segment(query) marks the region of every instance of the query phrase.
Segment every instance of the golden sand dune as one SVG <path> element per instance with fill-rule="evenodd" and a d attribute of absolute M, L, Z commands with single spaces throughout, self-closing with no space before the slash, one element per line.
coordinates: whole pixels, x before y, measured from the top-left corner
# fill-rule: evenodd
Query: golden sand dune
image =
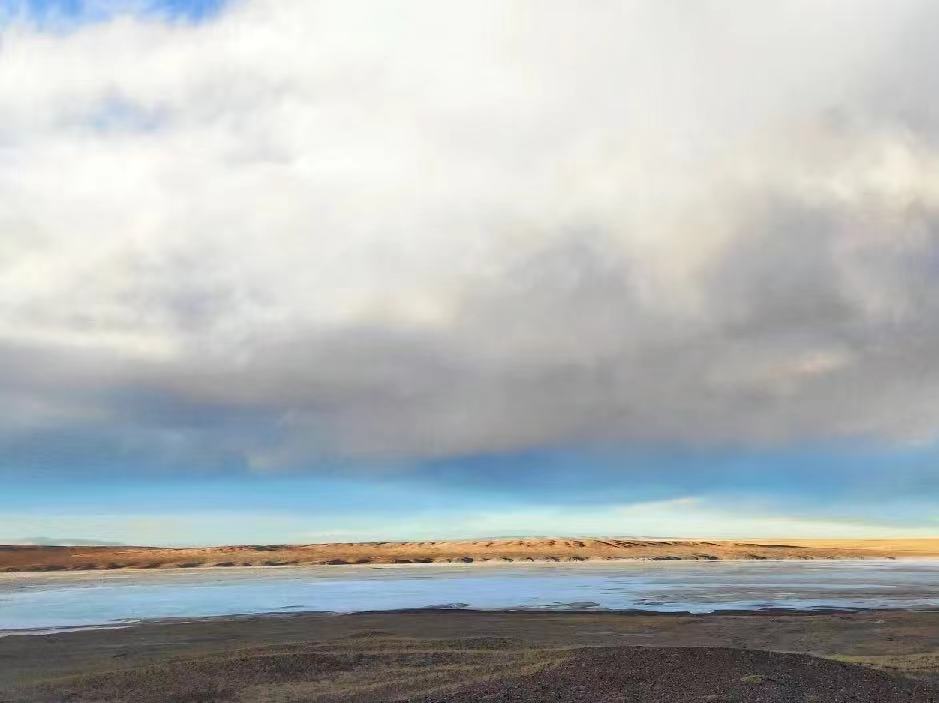
<path fill-rule="evenodd" d="M 294 545 L 240 545 L 198 548 L 112 547 L 0 546 L 0 572 L 141 568 L 145 569 L 250 566 L 281 566 L 303 564 L 335 565 L 358 564 L 575 561 L 626 559 L 672 560 L 789 559 L 830 559 L 939 557 L 939 539 L 840 540 L 663 540 L 621 538 L 550 538 L 541 537 L 449 541 L 371 542 Z"/>

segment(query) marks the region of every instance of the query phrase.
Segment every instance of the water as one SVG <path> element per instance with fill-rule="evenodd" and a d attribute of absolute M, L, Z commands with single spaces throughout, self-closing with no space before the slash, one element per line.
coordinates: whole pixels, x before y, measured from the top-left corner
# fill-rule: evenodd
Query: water
<path fill-rule="evenodd" d="M 389 610 L 407 608 L 452 607 L 483 609 L 597 609 L 700 612 L 770 608 L 891 608 L 918 609 L 939 607 L 939 561 L 870 561 L 616 562 L 572 564 L 392 565 L 305 567 L 182 569 L 154 571 L 79 572 L 40 574 L 0 574 L 0 631 L 94 626 L 157 618 L 185 618 L 277 612 Z"/>

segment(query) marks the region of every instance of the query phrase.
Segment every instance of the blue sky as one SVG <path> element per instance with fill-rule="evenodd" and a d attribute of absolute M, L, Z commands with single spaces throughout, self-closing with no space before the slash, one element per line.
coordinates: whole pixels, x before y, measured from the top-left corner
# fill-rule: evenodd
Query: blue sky
<path fill-rule="evenodd" d="M 3 0 L 0 4 L 0 9 L 31 16 L 34 20 L 59 22 L 64 21 L 95 22 L 106 21 L 116 15 L 128 13 L 134 14 L 200 20 L 207 19 L 222 8 L 224 0 L 66 0 Z"/>
<path fill-rule="evenodd" d="M 8 509 L 0 518 L 0 532 L 9 539 L 77 537 L 89 539 L 178 544 L 446 538 L 534 534 L 761 537 L 932 535 L 937 528 L 933 499 L 939 479 L 931 470 L 936 458 L 935 448 L 884 452 L 815 447 L 796 451 L 669 452 L 660 448 L 644 452 L 544 452 L 507 456 L 482 456 L 415 466 L 316 467 L 314 471 L 266 474 L 234 471 L 141 474 L 135 465 L 118 472 L 94 472 L 76 476 L 65 470 L 8 482 Z"/>
<path fill-rule="evenodd" d="M 862 536 L 939 534 L 939 219 L 936 43 L 939 9 L 925 0 L 708 4 L 677 14 L 667 2 L 507 3 L 311 0 L 0 0 L 0 541 L 43 537 L 172 544 L 551 534 L 694 536 Z"/>

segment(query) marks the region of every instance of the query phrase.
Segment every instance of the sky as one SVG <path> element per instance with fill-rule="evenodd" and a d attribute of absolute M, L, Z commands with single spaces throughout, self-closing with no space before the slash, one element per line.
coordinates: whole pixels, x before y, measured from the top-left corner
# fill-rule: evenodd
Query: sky
<path fill-rule="evenodd" d="M 0 0 L 0 541 L 93 540 L 175 545 L 558 534 L 741 537 L 939 536 L 939 73 L 939 6 L 930 0 L 778 0 L 595 0 Z"/>

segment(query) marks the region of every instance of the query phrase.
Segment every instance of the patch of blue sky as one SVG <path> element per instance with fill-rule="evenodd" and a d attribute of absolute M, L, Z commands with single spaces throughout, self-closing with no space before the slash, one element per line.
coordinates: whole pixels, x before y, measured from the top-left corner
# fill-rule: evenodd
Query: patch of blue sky
<path fill-rule="evenodd" d="M 316 475 L 242 475 L 186 476 L 128 476 L 122 480 L 97 478 L 21 481 L 10 484 L 6 497 L 16 508 L 75 514 L 113 513 L 130 512 L 139 515 L 170 512 L 252 511 L 326 515 L 364 516 L 391 513 L 405 513 L 448 505 L 452 507 L 472 507 L 478 504 L 477 496 L 455 494 L 441 487 L 426 486 L 406 477 L 336 477 Z M 67 485 L 68 489 L 51 494 L 50 488 Z"/>
<path fill-rule="evenodd" d="M 939 488 L 939 445 L 892 446 L 832 442 L 767 448 L 662 446 L 639 446 L 587 451 L 577 449 L 476 456 L 435 462 L 420 468 L 426 482 L 512 496 L 535 502 L 562 499 L 567 503 L 611 503 L 633 500 L 653 500 L 685 495 L 735 492 L 766 495 L 796 500 L 807 505 L 828 503 L 832 498 L 850 496 L 854 501 L 878 501 L 886 495 L 919 495 Z"/>
<path fill-rule="evenodd" d="M 147 132 L 157 130 L 164 122 L 165 116 L 158 110 L 145 108 L 122 98 L 113 97 L 103 101 L 90 113 L 82 116 L 82 122 L 96 131 L 117 132 Z"/>
<path fill-rule="evenodd" d="M 853 517 L 920 523 L 927 517 L 921 500 L 934 495 L 939 486 L 938 447 L 866 448 L 829 445 L 793 448 L 710 451 L 664 448 L 603 453 L 584 451 L 547 451 L 498 456 L 491 455 L 396 467 L 321 466 L 308 472 L 256 473 L 235 464 L 197 473 L 164 466 L 146 467 L 143 458 L 115 458 L 113 467 L 92 460 L 93 472 L 68 469 L 34 472 L 32 478 L 6 479 L 5 496 L 20 508 L 82 512 L 119 512 L 131 505 L 137 513 L 210 510 L 257 510 L 297 514 L 340 515 L 349 520 L 379 515 L 402 520 L 416 511 L 443 509 L 472 511 L 513 511 L 559 505 L 575 511 L 694 496 L 706 497 L 723 505 L 767 504 L 791 515 L 843 515 Z M 51 464 L 75 451 L 55 452 L 46 447 Z"/>
<path fill-rule="evenodd" d="M 32 22 L 44 28 L 61 29 L 83 24 L 105 21 L 114 17 L 126 14 L 164 19 L 197 22 L 211 18 L 221 10 L 228 0 L 0 0 L 0 22 L 9 22 L 13 20 L 24 20 Z"/>

